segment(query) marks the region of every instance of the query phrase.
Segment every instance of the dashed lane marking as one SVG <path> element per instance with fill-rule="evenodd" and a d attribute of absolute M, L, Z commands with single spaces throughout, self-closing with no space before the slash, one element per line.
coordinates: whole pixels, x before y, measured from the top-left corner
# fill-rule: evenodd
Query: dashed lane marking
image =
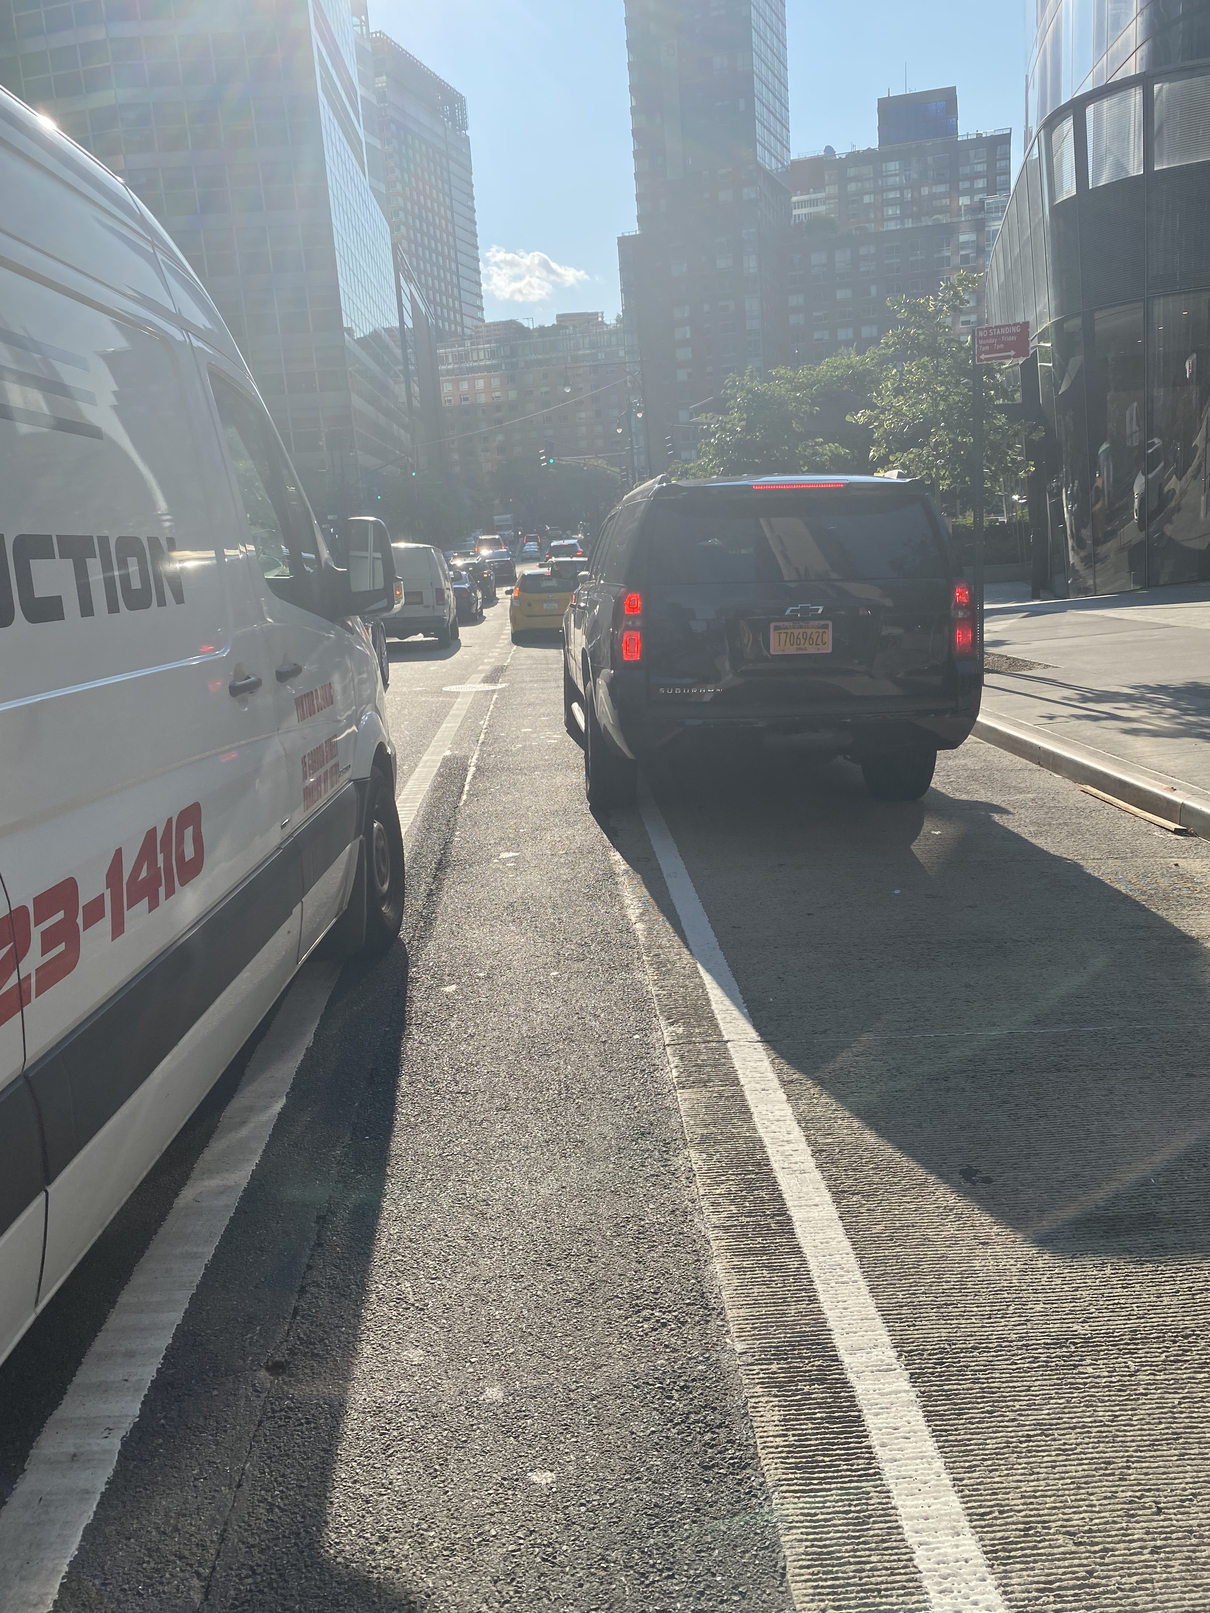
<path fill-rule="evenodd" d="M 642 819 L 710 1003 L 722 1039 L 786 1207 L 835 1348 L 854 1394 L 904 1538 L 914 1559 L 932 1613 L 1006 1613 L 1006 1607 L 936 1445 L 907 1372 L 896 1353 L 825 1182 L 759 1036 L 668 826 L 645 782 L 639 795 Z M 801 1606 L 812 1576 L 806 1563 L 794 1561 L 798 1547 L 795 1532 L 783 1530 L 789 1581 Z M 624 882 L 628 905 L 641 936 L 636 895 Z M 672 1038 L 661 1014 L 666 1043 Z"/>
<path fill-rule="evenodd" d="M 444 757 L 451 746 L 476 695 L 481 692 L 493 692 L 490 685 L 486 690 L 479 681 L 464 687 L 421 759 L 398 793 L 397 805 L 402 833 L 406 835 L 416 819 Z M 493 665 L 498 665 L 504 646 L 510 642 L 511 634 L 505 632 L 492 646 L 475 675 L 479 680 Z"/>
<path fill-rule="evenodd" d="M 132 1427 L 159 1365 L 260 1157 L 339 974 L 339 964 L 307 963 L 285 996 L 236 1093 L 193 1172 L 86 1355 L 67 1392 L 34 1445 L 23 1474 L 0 1515 L 0 1607 L 7 1613 L 50 1613 L 69 1564 L 116 1465 L 121 1443 Z"/>

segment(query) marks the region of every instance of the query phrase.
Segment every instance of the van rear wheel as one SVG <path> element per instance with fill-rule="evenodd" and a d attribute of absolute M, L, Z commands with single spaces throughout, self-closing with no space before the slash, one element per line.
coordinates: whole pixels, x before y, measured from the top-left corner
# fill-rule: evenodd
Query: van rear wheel
<path fill-rule="evenodd" d="M 863 759 L 861 767 L 867 790 L 874 799 L 882 801 L 910 801 L 920 799 L 927 791 L 932 781 L 936 763 L 936 752 L 932 750 L 893 752 Z"/>
<path fill-rule="evenodd" d="M 366 923 L 364 952 L 370 956 L 387 952 L 399 934 L 404 913 L 405 871 L 403 839 L 393 792 L 386 776 L 376 771 L 371 775 L 367 800 L 364 837 L 366 865 Z"/>
<path fill-rule="evenodd" d="M 444 622 L 436 629 L 436 642 L 439 647 L 444 649 L 449 647 L 452 641 L 452 630 L 449 622 Z"/>
<path fill-rule="evenodd" d="M 586 796 L 591 809 L 595 811 L 632 804 L 637 794 L 637 763 L 632 759 L 621 755 L 610 743 L 597 721 L 592 695 L 586 691 L 584 696 L 585 728 L 583 739 Z"/>

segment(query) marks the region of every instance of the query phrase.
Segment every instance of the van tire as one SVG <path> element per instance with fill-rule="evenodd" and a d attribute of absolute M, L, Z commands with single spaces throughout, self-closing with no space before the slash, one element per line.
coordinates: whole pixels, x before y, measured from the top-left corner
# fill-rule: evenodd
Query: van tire
<path fill-rule="evenodd" d="M 452 641 L 460 641 L 460 624 L 456 616 L 449 625 L 449 630 Z"/>
<path fill-rule="evenodd" d="M 587 690 L 584 697 L 585 729 L 583 741 L 586 797 L 591 810 L 596 811 L 633 804 L 637 794 L 637 764 L 633 759 L 623 756 L 613 747 L 597 721 L 594 702 Z"/>
<path fill-rule="evenodd" d="M 442 624 L 437 628 L 435 636 L 438 647 L 442 648 L 446 648 L 450 647 L 453 635 L 451 625 L 447 622 Z"/>
<path fill-rule="evenodd" d="M 572 707 L 580 701 L 579 691 L 571 676 L 564 659 L 563 674 L 563 700 L 565 729 L 569 736 L 579 745 L 584 745 L 584 733 Z"/>
<path fill-rule="evenodd" d="M 405 867 L 403 840 L 394 795 L 389 781 L 380 771 L 371 773 L 366 802 L 364 841 L 366 868 L 366 915 L 364 953 L 371 956 L 380 955 L 388 951 L 400 933 L 404 913 Z"/>
<path fill-rule="evenodd" d="M 862 759 L 861 767 L 867 790 L 876 801 L 912 801 L 920 799 L 927 791 L 932 781 L 936 763 L 936 750 L 894 752 Z"/>

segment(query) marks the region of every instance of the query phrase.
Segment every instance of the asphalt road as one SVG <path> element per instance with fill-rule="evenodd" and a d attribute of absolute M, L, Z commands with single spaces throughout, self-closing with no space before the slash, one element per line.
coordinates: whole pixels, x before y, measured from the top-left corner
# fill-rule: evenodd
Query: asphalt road
<path fill-rule="evenodd" d="M 406 935 L 387 959 L 344 968 L 264 1153 L 183 1316 L 60 1587 L 59 1610 L 568 1610 L 1040 1610 L 1203 1610 L 1210 1601 L 1210 1408 L 1207 1010 L 1210 844 L 1171 836 L 979 742 L 941 761 L 933 790 L 915 806 L 871 803 L 855 769 L 782 750 L 727 764 L 684 754 L 653 771 L 644 805 L 597 822 L 584 807 L 579 751 L 563 732 L 558 645 L 510 645 L 504 600 L 449 653 L 413 641 L 392 648 L 391 712 L 404 784 L 426 756 L 439 763 L 410 829 Z M 0 1486 L 5 1497 L 231 1100 L 251 1046 L 0 1372 Z"/>

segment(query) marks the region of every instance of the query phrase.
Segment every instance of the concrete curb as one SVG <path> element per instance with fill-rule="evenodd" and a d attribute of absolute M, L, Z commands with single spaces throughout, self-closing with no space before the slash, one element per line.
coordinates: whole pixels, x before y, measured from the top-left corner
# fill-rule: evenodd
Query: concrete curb
<path fill-rule="evenodd" d="M 1080 784 L 1087 785 L 1210 840 L 1210 796 L 1163 774 L 1128 765 L 1112 755 L 1074 741 L 1060 740 L 1026 723 L 984 714 L 975 722 L 973 736 Z"/>

